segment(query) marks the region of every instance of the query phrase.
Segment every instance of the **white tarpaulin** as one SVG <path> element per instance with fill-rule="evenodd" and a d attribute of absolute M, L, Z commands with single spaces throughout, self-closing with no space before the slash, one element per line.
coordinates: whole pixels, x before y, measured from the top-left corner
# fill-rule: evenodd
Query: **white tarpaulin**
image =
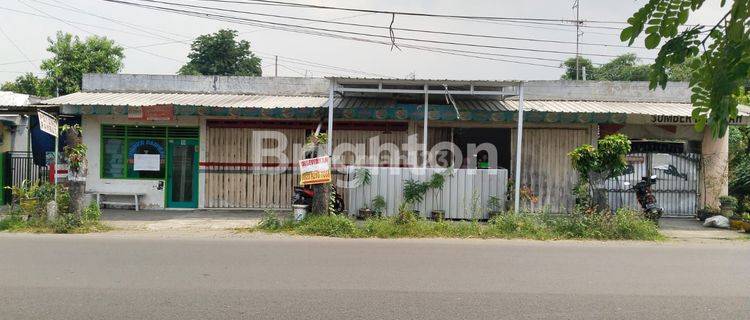
<path fill-rule="evenodd" d="M 160 154 L 134 154 L 134 164 L 133 171 L 160 171 Z"/>

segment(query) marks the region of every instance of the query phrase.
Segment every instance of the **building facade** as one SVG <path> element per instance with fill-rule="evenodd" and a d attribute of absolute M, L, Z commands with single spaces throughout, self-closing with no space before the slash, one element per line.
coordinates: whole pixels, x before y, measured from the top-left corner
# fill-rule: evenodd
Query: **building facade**
<path fill-rule="evenodd" d="M 346 166 L 403 168 L 424 166 L 423 150 L 441 149 L 427 167 L 482 168 L 482 145 L 496 150 L 490 169 L 506 169 L 508 177 L 515 173 L 520 96 L 517 91 L 520 82 L 435 80 L 356 79 L 134 75 L 93 75 L 85 75 L 83 91 L 43 102 L 60 108 L 62 114 L 80 116 L 89 160 L 87 187 L 90 191 L 136 191 L 144 193 L 143 208 L 289 208 L 292 189 L 298 182 L 297 163 L 304 155 L 302 147 L 314 131 L 327 131 L 329 105 L 333 112 L 331 139 L 334 165 L 340 178 L 348 180 Z M 633 168 L 622 180 L 640 179 L 637 174 L 660 173 L 670 184 L 662 201 L 674 201 L 674 214 L 688 214 L 726 192 L 726 182 L 719 179 L 726 168 L 727 139 L 716 139 L 694 130 L 687 84 L 674 82 L 667 90 L 649 91 L 645 82 L 606 82 L 532 81 L 524 83 L 524 123 L 521 153 L 521 181 L 539 200 L 531 208 L 563 213 L 573 208 L 572 188 L 578 178 L 566 154 L 579 145 L 595 143 L 601 136 L 619 131 L 628 135 L 638 149 L 629 159 Z M 620 195 L 620 204 L 632 203 L 633 197 L 617 187 L 619 180 L 612 183 L 612 194 Z M 750 112 L 743 108 L 736 124 L 750 123 Z M 495 195 L 506 196 L 507 180 L 493 189 L 504 189 Z M 720 165 L 700 165 L 709 157 Z M 401 192 L 395 191 L 389 201 L 398 202 Z M 416 92 L 420 87 L 432 93 L 427 96 Z M 426 149 L 421 145 L 427 132 Z"/>

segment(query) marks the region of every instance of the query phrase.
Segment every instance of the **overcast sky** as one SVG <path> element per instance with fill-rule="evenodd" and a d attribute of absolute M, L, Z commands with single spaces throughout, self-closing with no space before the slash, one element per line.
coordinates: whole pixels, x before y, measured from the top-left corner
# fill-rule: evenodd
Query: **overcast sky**
<path fill-rule="evenodd" d="M 4 34 L 0 34 L 0 82 L 11 80 L 23 72 L 38 72 L 41 59 L 47 58 L 47 38 L 60 30 L 84 37 L 94 34 L 108 37 L 125 47 L 124 73 L 173 74 L 185 63 L 190 41 L 194 37 L 224 28 L 238 29 L 241 38 L 250 41 L 253 50 L 263 58 L 263 74 L 270 76 L 274 75 L 273 56 L 279 55 L 279 76 L 321 76 L 330 75 L 406 77 L 413 73 L 419 78 L 486 79 L 559 79 L 563 69 L 498 61 L 492 61 L 405 48 L 392 50 L 389 46 L 275 30 L 156 11 L 97 0 L 1 0 L 0 5 L 0 27 Z M 396 11 L 410 11 L 457 15 L 474 15 L 535 18 L 574 19 L 573 0 L 439 0 L 435 1 L 371 0 L 283 0 L 293 2 Z M 575 28 L 554 23 L 542 24 L 534 23 L 476 22 L 454 19 L 395 16 L 394 27 L 493 35 L 507 37 L 564 41 L 576 41 Z M 253 5 L 234 5 L 195 0 L 159 0 L 248 11 L 344 22 L 388 26 L 392 20 L 390 15 Z M 624 21 L 646 1 L 622 0 L 581 0 L 580 19 L 591 20 Z M 514 40 L 486 39 L 424 34 L 397 31 L 395 36 L 441 41 L 466 42 L 483 45 L 575 52 L 575 45 Z M 442 44 L 418 43 L 426 46 L 495 53 L 521 57 L 498 57 L 494 58 L 556 66 L 570 54 L 549 53 L 491 48 L 453 47 Z M 247 18 L 383 35 L 388 35 L 388 30 L 370 29 L 247 15 L 236 15 Z M 580 42 L 619 45 L 619 30 L 585 27 Z M 581 53 L 614 55 L 635 51 L 646 62 L 657 53 L 643 49 L 596 46 L 581 46 Z M 708 1 L 701 13 L 691 17 L 691 23 L 715 24 L 723 13 L 718 0 Z M 606 62 L 609 57 L 590 57 L 596 62 Z M 599 27 L 623 27 L 611 24 L 590 24 Z M 312 65 L 306 61 L 327 66 Z"/>

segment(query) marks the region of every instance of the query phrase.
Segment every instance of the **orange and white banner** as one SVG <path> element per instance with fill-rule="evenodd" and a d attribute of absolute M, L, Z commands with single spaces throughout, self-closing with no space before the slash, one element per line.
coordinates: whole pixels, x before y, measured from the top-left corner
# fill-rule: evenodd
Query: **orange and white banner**
<path fill-rule="evenodd" d="M 331 182 L 331 168 L 330 157 L 326 156 L 325 157 L 321 157 L 309 159 L 304 159 L 299 161 L 300 169 L 300 185 L 307 185 L 327 183 Z"/>

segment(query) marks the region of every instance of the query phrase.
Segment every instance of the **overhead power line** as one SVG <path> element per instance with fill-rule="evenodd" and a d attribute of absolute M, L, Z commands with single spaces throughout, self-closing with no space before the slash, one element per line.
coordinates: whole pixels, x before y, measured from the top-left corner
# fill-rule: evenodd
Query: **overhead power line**
<path fill-rule="evenodd" d="M 292 7 L 331 10 L 359 12 L 374 13 L 392 15 L 412 16 L 438 18 L 452 18 L 470 20 L 507 21 L 523 21 L 546 22 L 560 22 L 577 23 L 577 21 L 565 19 L 547 18 L 517 17 L 489 16 L 465 15 L 443 14 L 416 12 L 401 11 L 379 10 L 319 5 L 269 0 L 248 0 L 244 1 L 234 0 L 198 0 L 196 1 L 223 3 L 250 5 L 270 5 Z M 603 21 L 591 20 L 586 22 L 594 23 L 619 24 L 623 24 L 626 22 L 616 21 Z"/>
<path fill-rule="evenodd" d="M 154 6 L 139 4 L 135 4 L 123 1 L 111 0 L 101 0 L 103 1 L 126 4 L 156 10 L 215 20 L 249 25 L 278 30 L 333 38 L 378 44 L 390 46 L 390 42 L 343 35 L 296 28 L 290 28 L 282 26 L 256 23 L 245 19 L 225 16 L 207 13 L 160 7 L 153 8 Z M 440 52 L 441 53 L 452 52 L 451 55 L 469 57 L 476 57 L 469 54 L 488 56 L 511 56 L 502 54 L 483 52 L 423 46 L 406 43 L 399 43 L 401 47 L 414 49 L 424 51 Z M 520 64 L 540 66 L 554 68 L 559 68 L 559 65 L 545 65 L 515 60 L 493 58 L 489 59 L 484 57 L 480 59 L 506 62 Z M 521 59 L 545 59 L 525 56 L 512 56 Z M 550 59 L 560 64 L 561 59 Z"/>
<path fill-rule="evenodd" d="M 75 25 L 57 17 L 53 16 L 42 10 L 32 6 L 30 4 L 26 3 L 21 0 L 17 0 L 22 4 L 48 17 L 52 18 L 65 24 L 72 27 L 87 33 L 99 36 L 98 34 L 79 27 Z M 123 45 L 123 47 L 127 49 L 131 49 L 157 57 L 182 63 L 186 62 L 184 61 L 168 57 L 151 52 L 143 50 L 139 48 L 134 48 L 129 46 Z"/>
<path fill-rule="evenodd" d="M 6 34 L 4 30 L 0 26 L 0 31 L 3 35 L 16 49 L 26 60 L 32 67 L 32 68 L 36 68 L 36 67 L 32 61 L 24 52 L 15 42 L 11 37 Z"/>
<path fill-rule="evenodd" d="M 385 30 L 401 31 L 419 33 L 439 35 L 459 36 L 477 38 L 524 41 L 531 42 L 546 43 L 569 44 L 577 44 L 576 42 L 559 40 L 516 37 L 470 33 L 465 33 L 445 31 L 393 27 L 368 24 L 334 21 L 276 14 L 254 12 L 250 11 L 221 8 L 206 6 L 186 4 L 155 0 L 135 0 L 139 1 L 155 3 L 180 7 L 186 7 L 198 9 L 202 9 L 259 16 L 294 20 L 338 25 L 352 27 L 358 27 Z M 591 46 L 633 48 L 625 45 L 581 42 L 580 45 Z"/>
<path fill-rule="evenodd" d="M 363 37 L 386 39 L 392 42 L 396 40 L 419 42 L 427 43 L 469 47 L 515 51 L 558 54 L 571 55 L 575 55 L 575 52 L 532 48 L 527 48 L 470 43 L 450 41 L 435 40 L 406 37 L 395 37 L 359 32 L 334 29 L 311 27 L 265 20 L 254 19 L 224 15 L 207 12 L 187 10 L 118 0 L 102 0 L 102 1 L 127 5 L 189 15 L 209 17 L 254 23 L 254 25 L 280 30 L 309 34 L 313 31 L 322 36 L 330 36 L 334 33 Z M 606 57 L 617 57 L 617 55 L 594 53 L 590 53 L 589 56 Z M 153 0 L 138 0 L 142 1 L 156 3 L 164 3 L 163 1 Z M 182 7 L 187 6 L 180 4 L 171 4 L 178 7 Z M 355 37 L 342 37 L 352 39 Z"/>

